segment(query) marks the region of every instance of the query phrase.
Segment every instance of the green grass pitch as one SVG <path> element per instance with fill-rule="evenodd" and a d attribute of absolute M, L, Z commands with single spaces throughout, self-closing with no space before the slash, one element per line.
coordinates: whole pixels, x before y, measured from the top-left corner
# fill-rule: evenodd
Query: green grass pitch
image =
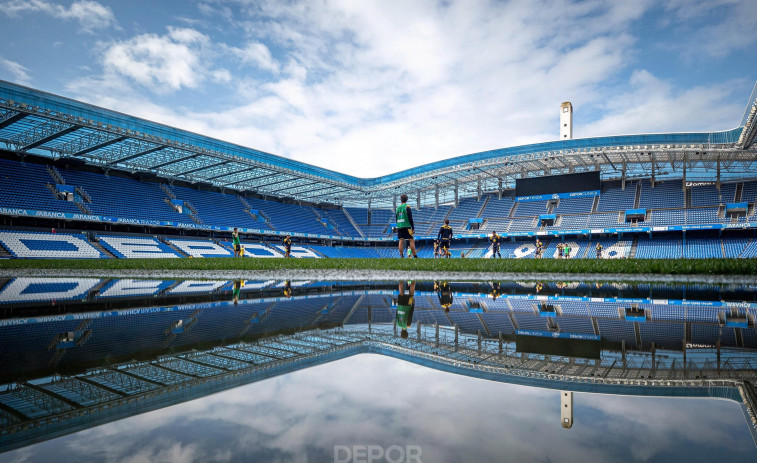
<path fill-rule="evenodd" d="M 386 270 L 435 272 L 540 273 L 588 274 L 595 273 L 618 274 L 695 275 L 757 275 L 757 259 L 618 259 L 610 260 L 576 259 L 565 260 L 547 259 L 541 260 L 527 259 L 344 259 L 218 258 L 188 258 L 184 259 L 106 259 L 80 260 L 14 259 L 0 261 L 0 269 L 39 269 L 154 270 L 241 270 L 248 271 L 293 269 Z"/>

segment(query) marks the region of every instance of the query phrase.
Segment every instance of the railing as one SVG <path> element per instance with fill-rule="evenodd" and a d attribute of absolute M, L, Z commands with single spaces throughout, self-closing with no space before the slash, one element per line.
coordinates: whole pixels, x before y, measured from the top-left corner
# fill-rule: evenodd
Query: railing
<path fill-rule="evenodd" d="M 82 188 L 77 186 L 76 188 L 75 186 L 75 191 L 88 203 L 92 202 L 91 198 L 87 192 Z"/>
<path fill-rule="evenodd" d="M 165 192 L 168 197 L 172 199 L 176 199 L 176 196 L 174 192 L 168 186 L 164 184 L 160 184 L 160 188 Z"/>
<path fill-rule="evenodd" d="M 46 185 L 47 189 L 51 192 L 56 199 L 60 199 L 58 192 L 54 185 L 47 183 Z"/>
<path fill-rule="evenodd" d="M 197 211 L 195 207 L 188 201 L 184 201 L 184 206 L 188 208 L 192 213 L 197 214 Z"/>
<path fill-rule="evenodd" d="M 65 185 L 65 181 L 57 170 L 54 166 L 47 165 L 46 168 L 48 172 L 58 185 L 59 184 Z"/>

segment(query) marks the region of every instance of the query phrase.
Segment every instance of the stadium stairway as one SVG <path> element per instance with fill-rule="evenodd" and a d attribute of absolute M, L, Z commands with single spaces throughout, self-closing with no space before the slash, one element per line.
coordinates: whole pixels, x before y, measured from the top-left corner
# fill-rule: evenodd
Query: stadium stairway
<path fill-rule="evenodd" d="M 355 229 L 358 232 L 359 236 L 365 238 L 365 235 L 356 222 L 345 207 L 341 207 L 341 210 L 345 216 Z"/>
<path fill-rule="evenodd" d="M 486 195 L 486 196 L 480 208 L 475 217 L 476 218 L 481 218 L 481 216 L 492 197 L 492 195 Z"/>
<path fill-rule="evenodd" d="M 164 191 L 169 198 L 170 199 L 177 199 L 176 195 L 173 191 L 169 186 L 164 184 L 160 184 L 160 188 Z"/>
<path fill-rule="evenodd" d="M 303 246 L 307 249 L 311 251 L 319 257 L 322 258 L 329 258 L 324 253 L 312 247 L 308 246 Z"/>
<path fill-rule="evenodd" d="M 163 236 L 159 236 L 159 241 L 167 246 L 173 251 L 179 255 L 184 258 L 189 257 L 189 255 L 171 243 L 167 238 Z"/>
<path fill-rule="evenodd" d="M 1 243 L 0 246 L 0 259 L 14 258 L 14 257 Z"/>
<path fill-rule="evenodd" d="M 106 258 L 117 258 L 115 255 L 108 250 L 100 243 L 98 238 L 95 236 L 91 236 L 87 239 L 90 243 L 94 247 L 102 253 L 105 257 Z"/>
<path fill-rule="evenodd" d="M 47 171 L 50 175 L 53 180 L 58 184 L 60 184 L 65 185 L 65 181 L 62 177 L 58 171 L 54 166 L 49 166 L 49 165 L 45 167 Z"/>
<path fill-rule="evenodd" d="M 632 259 L 636 257 L 636 253 L 638 246 L 638 238 L 634 238 L 631 248 L 629 256 L 630 259 Z"/>

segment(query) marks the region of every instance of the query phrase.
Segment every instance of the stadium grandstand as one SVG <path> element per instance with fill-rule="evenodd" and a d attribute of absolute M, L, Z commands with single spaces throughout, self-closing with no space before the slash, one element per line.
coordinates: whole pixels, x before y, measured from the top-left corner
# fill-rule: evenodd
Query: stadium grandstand
<path fill-rule="evenodd" d="M 394 211 L 402 193 L 410 196 L 421 257 L 432 257 L 431 241 L 445 219 L 455 230 L 453 256 L 490 257 L 488 236 L 494 231 L 503 236 L 502 257 L 534 258 L 536 236 L 544 242 L 544 258 L 556 257 L 558 243 L 571 244 L 571 258 L 596 258 L 595 246 L 602 244 L 604 258 L 757 257 L 757 145 L 757 85 L 751 95 L 739 127 L 719 132 L 642 134 L 553 141 L 463 155 L 376 178 L 357 178 L 0 80 L 0 258 L 29 258 L 232 257 L 231 230 L 239 227 L 248 257 L 283 257 L 282 236 L 294 236 L 293 257 L 395 257 Z"/>

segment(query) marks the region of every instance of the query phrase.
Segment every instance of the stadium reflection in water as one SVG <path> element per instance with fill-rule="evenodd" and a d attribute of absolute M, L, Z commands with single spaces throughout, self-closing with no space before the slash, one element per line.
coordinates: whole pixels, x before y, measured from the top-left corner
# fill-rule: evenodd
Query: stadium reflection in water
<path fill-rule="evenodd" d="M 460 461 L 525 460 L 582 461 L 712 460 L 756 461 L 755 385 L 757 381 L 757 292 L 754 287 L 694 285 L 684 286 L 534 282 L 413 282 L 185 281 L 83 278 L 24 278 L 7 279 L 0 287 L 0 449 L 4 461 L 76 459 L 115 460 L 130 458 L 154 460 L 398 461 Z"/>

